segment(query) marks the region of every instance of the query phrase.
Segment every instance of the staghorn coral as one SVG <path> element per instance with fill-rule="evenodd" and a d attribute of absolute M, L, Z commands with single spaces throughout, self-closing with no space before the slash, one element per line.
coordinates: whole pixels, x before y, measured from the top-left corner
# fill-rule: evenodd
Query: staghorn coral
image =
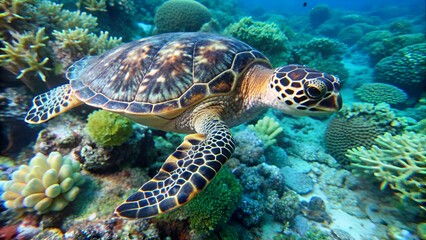
<path fill-rule="evenodd" d="M 87 55 L 96 55 L 100 54 L 121 44 L 122 42 L 122 38 L 112 37 L 108 37 L 109 33 L 101 31 L 98 37 L 95 33 L 90 33 L 88 29 L 78 28 L 73 29 L 69 29 L 60 31 L 54 30 L 52 34 L 56 40 L 51 44 L 56 56 L 61 59 L 61 62 L 63 66 L 67 67 L 77 60 Z"/>
<path fill-rule="evenodd" d="M 48 157 L 38 152 L 30 161 L 28 165 L 21 165 L 18 170 L 11 175 L 11 179 L 4 184 L 4 192 L 1 197 L 5 201 L 4 206 L 7 208 L 16 210 L 35 211 L 39 214 L 43 214 L 52 211 L 61 211 L 71 202 L 75 200 L 80 190 L 79 186 L 85 181 L 80 172 L 80 163 L 74 160 L 67 158 L 63 158 L 61 154 L 57 152 L 51 152 Z"/>
<path fill-rule="evenodd" d="M 22 34 L 15 32 L 10 33 L 13 39 L 11 42 L 3 41 L 4 47 L 0 49 L 0 66 L 4 66 L 8 70 L 18 76 L 15 78 L 19 79 L 28 80 L 24 76 L 32 74 L 36 75 L 44 82 L 46 82 L 46 76 L 51 69 L 46 66 L 49 58 L 45 56 L 46 52 L 42 49 L 46 47 L 46 42 L 48 38 L 45 34 L 45 28 L 40 28 L 35 32 L 26 32 Z"/>
<path fill-rule="evenodd" d="M 402 199 L 409 198 L 421 204 L 426 203 L 426 168 L 426 137 L 425 135 L 412 132 L 408 132 L 403 134 L 392 136 L 389 132 L 376 138 L 373 146 L 368 150 L 364 147 L 359 147 L 348 150 L 346 155 L 351 161 L 351 165 L 356 172 L 369 175 L 374 175 L 381 183 L 381 191 L 389 185 L 391 189 L 395 190 L 397 195 Z"/>
<path fill-rule="evenodd" d="M 116 113 L 111 112 L 103 110 L 97 110 L 88 116 L 88 122 L 86 126 L 86 129 L 90 137 L 98 144 L 102 146 L 118 146 L 126 142 L 131 135 L 133 130 L 132 126 L 132 122 L 128 119 Z"/>
<path fill-rule="evenodd" d="M 331 154 L 336 160 L 342 164 L 348 164 L 349 160 L 345 155 L 347 150 L 356 147 L 363 146 L 368 148 L 372 146 L 376 137 L 385 133 L 388 132 L 395 134 L 401 131 L 404 124 L 402 119 L 397 117 L 388 104 L 382 103 L 375 105 L 367 103 L 356 103 L 351 106 L 344 106 L 342 110 L 332 119 L 326 129 L 325 144 L 327 152 Z"/>
<path fill-rule="evenodd" d="M 277 142 L 276 138 L 283 130 L 278 121 L 273 118 L 266 116 L 260 120 L 255 124 L 257 125 L 248 125 L 248 129 L 249 128 L 254 131 L 259 138 L 263 141 L 266 147 L 267 147 L 276 143 Z"/>
<path fill-rule="evenodd" d="M 170 0 L 161 5 L 157 10 L 154 21 L 157 28 L 157 33 L 177 32 L 181 31 L 188 32 L 193 31 L 197 31 L 201 28 L 203 24 L 208 22 L 211 18 L 211 15 L 208 9 L 202 4 L 192 0 Z"/>
<path fill-rule="evenodd" d="M 84 12 L 64 10 L 62 4 L 57 4 L 50 1 L 10 0 L 5 0 L 0 3 L 0 38 L 3 46 L 0 50 L 0 66 L 14 74 L 20 80 L 33 91 L 38 91 L 45 90 L 46 86 L 50 87 L 58 85 L 61 81 L 65 82 L 63 74 L 65 68 L 74 60 L 77 54 L 79 58 L 88 54 L 98 54 L 118 44 L 121 40 L 114 38 L 108 38 L 107 33 L 103 32 L 97 37 L 91 33 L 87 35 L 78 35 L 81 37 L 88 38 L 91 45 L 94 50 L 83 52 L 84 50 L 72 56 L 68 56 L 70 50 L 57 49 L 63 44 L 59 41 L 67 38 L 53 37 L 52 32 L 61 32 L 66 29 L 84 29 L 88 32 L 97 31 L 97 18 Z"/>
<path fill-rule="evenodd" d="M 264 51 L 268 53 L 275 53 L 285 48 L 284 44 L 287 40 L 287 38 L 276 23 L 271 23 L 258 21 L 254 21 L 251 17 L 244 17 L 238 22 L 232 24 L 227 27 L 224 31 L 225 34 L 232 36 L 240 40 L 245 42 L 261 51 Z"/>
<path fill-rule="evenodd" d="M 426 83 L 426 55 L 424 54 L 426 51 L 426 43 L 419 43 L 421 44 L 416 44 L 405 47 L 397 51 L 390 56 L 384 58 L 377 63 L 375 67 L 377 81 L 394 85 L 405 90 L 408 94 L 417 95 L 421 92 Z"/>
<path fill-rule="evenodd" d="M 404 102 L 407 98 L 407 94 L 402 90 L 392 85 L 383 83 L 366 83 L 368 84 L 363 84 L 355 90 L 355 95 L 360 99 L 365 102 L 377 104 L 383 102 L 390 104 L 396 104 Z"/>

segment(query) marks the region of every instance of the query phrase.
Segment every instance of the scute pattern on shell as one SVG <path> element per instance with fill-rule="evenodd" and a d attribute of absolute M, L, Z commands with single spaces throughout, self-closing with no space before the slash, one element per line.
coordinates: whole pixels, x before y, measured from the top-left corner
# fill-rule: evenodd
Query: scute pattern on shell
<path fill-rule="evenodd" d="M 267 58 L 261 53 L 244 43 L 237 40 L 212 34 L 202 33 L 183 34 L 179 33 L 171 33 L 154 36 L 125 44 L 98 57 L 79 61 L 70 68 L 68 75 L 72 87 L 79 99 L 90 105 L 114 111 L 125 111 L 131 113 L 158 113 L 190 106 L 213 94 L 225 94 L 232 91 L 240 72 L 247 66 L 256 61 L 260 61 L 269 65 Z"/>

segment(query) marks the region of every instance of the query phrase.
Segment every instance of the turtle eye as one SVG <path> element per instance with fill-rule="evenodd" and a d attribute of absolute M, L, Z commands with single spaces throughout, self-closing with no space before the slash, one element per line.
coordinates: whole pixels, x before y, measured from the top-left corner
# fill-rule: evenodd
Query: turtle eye
<path fill-rule="evenodd" d="M 326 94 L 326 85 L 321 81 L 317 80 L 313 80 L 305 83 L 304 86 L 305 92 L 308 97 L 312 99 L 318 99 L 322 97 Z"/>

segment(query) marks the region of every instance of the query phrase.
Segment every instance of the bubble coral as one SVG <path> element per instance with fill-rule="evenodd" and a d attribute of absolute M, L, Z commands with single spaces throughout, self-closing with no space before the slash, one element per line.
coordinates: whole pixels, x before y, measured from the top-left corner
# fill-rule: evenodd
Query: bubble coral
<path fill-rule="evenodd" d="M 404 102 L 407 98 L 407 94 L 402 90 L 392 85 L 383 83 L 366 83 L 368 84 L 363 84 L 355 90 L 355 95 L 360 99 L 365 102 L 377 104 L 383 102 L 390 104 L 396 104 Z"/>
<path fill-rule="evenodd" d="M 118 146 L 126 142 L 131 135 L 133 130 L 132 123 L 130 120 L 116 113 L 111 112 L 103 110 L 97 110 L 89 115 L 88 120 L 86 127 L 88 133 L 91 138 L 98 144 L 102 146 Z"/>
<path fill-rule="evenodd" d="M 375 176 L 378 180 L 382 182 L 380 187 L 383 191 L 388 185 L 397 193 L 401 199 L 409 198 L 421 204 L 426 203 L 426 168 L 426 137 L 425 135 L 412 132 L 408 132 L 403 134 L 392 136 L 389 132 L 376 138 L 373 146 L 369 149 L 363 147 L 359 147 L 348 150 L 346 155 L 351 161 L 351 166 L 355 168 L 356 172 Z"/>
<path fill-rule="evenodd" d="M 211 15 L 208 9 L 202 4 L 192 0 L 171 0 L 162 4 L 157 10 L 154 21 L 157 28 L 157 33 L 177 32 L 182 31 L 186 32 L 197 31 L 201 28 L 203 24 L 207 22 L 211 19 Z"/>
<path fill-rule="evenodd" d="M 242 41 L 243 41 L 261 51 L 272 53 L 275 51 L 283 50 L 285 47 L 284 45 L 287 40 L 287 38 L 280 28 L 276 23 L 271 23 L 258 21 L 254 21 L 251 17 L 244 17 L 239 21 L 228 26 L 224 31 L 225 34 L 230 35 Z"/>
<path fill-rule="evenodd" d="M 63 158 L 61 154 L 57 152 L 51 152 L 48 157 L 38 152 L 30 161 L 28 165 L 21 165 L 18 170 L 12 173 L 11 180 L 5 182 L 4 187 L 4 192 L 1 197 L 5 201 L 3 205 L 7 208 L 16 210 L 35 211 L 39 214 L 43 214 L 52 211 L 61 211 L 71 202 L 75 200 L 80 190 L 79 186 L 85 181 L 80 172 L 80 163 L 74 160 L 67 158 Z"/>

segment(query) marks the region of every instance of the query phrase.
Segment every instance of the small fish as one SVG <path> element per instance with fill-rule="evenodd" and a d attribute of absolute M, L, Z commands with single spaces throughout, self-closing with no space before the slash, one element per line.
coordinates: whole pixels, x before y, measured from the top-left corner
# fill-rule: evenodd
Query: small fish
<path fill-rule="evenodd" d="M 306 7 L 307 6 L 307 2 L 304 2 L 303 5 L 303 7 Z"/>

